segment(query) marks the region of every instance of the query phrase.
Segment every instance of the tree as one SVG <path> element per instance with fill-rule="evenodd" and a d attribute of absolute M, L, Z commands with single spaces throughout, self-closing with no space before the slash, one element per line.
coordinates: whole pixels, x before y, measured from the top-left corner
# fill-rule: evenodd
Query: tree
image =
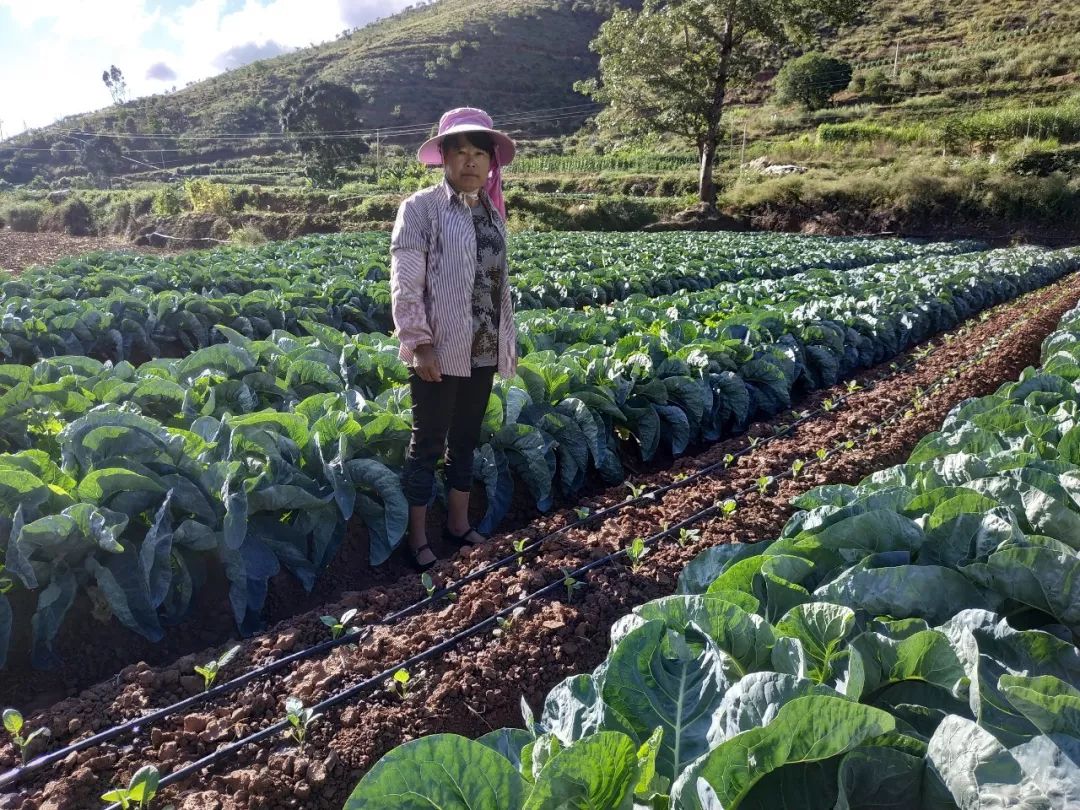
<path fill-rule="evenodd" d="M 890 79 L 881 68 L 876 68 L 865 74 L 863 85 L 863 91 L 866 96 L 875 101 L 882 102 L 888 101 L 891 97 L 892 93 L 892 85 Z"/>
<path fill-rule="evenodd" d="M 361 156 L 369 151 L 369 145 L 355 132 L 364 124 L 359 112 L 363 102 L 355 91 L 348 87 L 330 82 L 313 82 L 288 95 L 283 102 L 280 111 L 280 124 L 283 132 L 289 134 L 294 145 L 303 155 L 305 173 L 316 186 L 333 185 L 338 179 L 338 170 L 341 165 L 355 164 Z"/>
<path fill-rule="evenodd" d="M 102 75 L 102 80 L 108 89 L 112 98 L 114 104 L 123 104 L 127 99 L 127 89 L 126 82 L 121 71 L 115 65 L 111 65 L 109 70 L 104 71 Z"/>
<path fill-rule="evenodd" d="M 93 177 L 98 184 L 104 187 L 109 184 L 109 178 L 120 170 L 123 163 L 122 151 L 114 138 L 99 136 L 92 136 L 80 140 L 79 158 L 81 163 Z"/>
<path fill-rule="evenodd" d="M 810 52 L 786 63 L 776 77 L 774 85 L 776 90 L 777 101 L 781 103 L 797 103 L 809 110 L 819 109 L 827 105 L 831 96 L 835 93 L 846 88 L 852 80 L 852 68 L 847 62 L 816 52 Z"/>
<path fill-rule="evenodd" d="M 575 88 L 608 105 L 599 117 L 601 122 L 631 134 L 651 132 L 680 135 L 695 144 L 699 157 L 699 197 L 708 207 L 715 207 L 716 194 L 712 168 L 721 136 L 721 121 L 729 86 L 745 85 L 787 45 L 810 42 L 823 23 L 838 23 L 851 19 L 865 0 L 645 0 L 642 11 L 616 10 L 589 47 L 600 54 L 600 78 L 578 83 Z"/>

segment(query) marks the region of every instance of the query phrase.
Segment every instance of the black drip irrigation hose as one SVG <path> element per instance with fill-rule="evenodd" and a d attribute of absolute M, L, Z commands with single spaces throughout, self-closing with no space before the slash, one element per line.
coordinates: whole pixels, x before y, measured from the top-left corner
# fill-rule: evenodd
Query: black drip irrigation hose
<path fill-rule="evenodd" d="M 370 688 L 388 679 L 396 672 L 423 662 L 496 624 L 541 596 L 563 587 L 568 579 L 580 582 L 576 577 L 581 577 L 593 570 L 628 555 L 629 549 L 624 547 L 571 571 L 564 571 L 564 577 L 542 587 L 480 621 L 460 631 L 449 638 L 309 707 L 313 713 L 322 713 L 350 700 Z M 161 778 L 158 787 L 166 787 L 189 777 L 229 757 L 247 745 L 256 744 L 290 728 L 288 719 L 278 721 L 268 727 L 227 745 Z M 1045 302 L 1004 332 L 986 342 L 975 357 L 913 398 L 912 403 L 933 393 L 950 382 L 959 374 L 979 364 L 1012 332 L 1053 304 Z M 642 540 L 647 548 L 657 544 L 661 540 L 721 511 L 722 507 L 717 504 L 700 510 Z M 903 416 L 909 408 L 906 404 L 895 410 L 892 414 L 856 436 L 852 441 L 871 438 Z M 753 493 L 763 494 L 757 485 L 736 492 L 729 500 L 737 501 Z M 790 469 L 772 477 L 770 484 L 785 478 L 794 478 L 797 474 Z M 839 450 L 833 449 L 823 456 L 810 459 L 805 465 L 822 463 Z M 122 810 L 119 803 L 108 806 L 107 810 Z M 1067 296 L 1063 294 L 1054 299 L 1054 304 Z"/>
<path fill-rule="evenodd" d="M 630 506 L 640 504 L 708 476 L 717 470 L 730 467 L 737 459 L 789 434 L 796 428 L 821 414 L 831 412 L 858 391 L 870 390 L 942 349 L 943 343 L 893 368 L 891 374 L 844 393 L 834 399 L 835 406 L 827 410 L 821 407 L 802 412 L 797 419 L 772 435 L 730 454 L 724 460 L 708 465 L 685 477 L 638 496 L 630 498 L 551 531 L 511 554 L 484 566 L 454 582 L 433 591 L 426 597 L 360 629 L 298 651 L 192 696 L 37 757 L 25 764 L 0 775 L 0 789 L 15 784 L 31 773 L 60 761 L 73 753 L 97 746 L 130 733 L 138 734 L 142 729 L 189 708 L 230 692 L 299 661 L 363 639 L 376 627 L 394 623 L 415 613 L 491 572 L 520 560 L 525 554 L 538 550 L 548 540 L 560 534 L 584 526 Z M 694 522 L 716 512 L 720 507 L 714 506 L 692 516 Z M 652 537 L 658 539 L 689 524 L 682 522 Z M 482 627 L 503 617 L 506 611 L 500 611 L 475 627 Z M 991 341 L 995 343 L 1033 316 L 1017 321 L 1007 332 Z M 374 677 L 382 679 L 393 674 L 400 666 Z M 247 742 L 258 742 L 265 738 L 260 731 Z M 987 312 L 1014 304 L 1015 300 L 1001 303 Z M 263 731 L 287 727 L 287 722 L 283 721 Z M 754 487 L 735 495 L 741 496 L 758 490 Z M 447 641 L 432 649 L 441 651 Z M 548 590 L 543 588 L 526 601 Z M 235 744 L 231 744 L 220 751 L 232 750 Z M 590 565 L 580 570 L 587 571 L 596 566 Z M 462 640 L 455 635 L 452 643 Z M 605 562 L 607 556 L 595 562 Z M 819 460 L 832 455 L 831 451 Z M 521 605 L 515 604 L 510 611 Z"/>
<path fill-rule="evenodd" d="M 819 407 L 806 413 L 780 431 L 731 454 L 731 458 L 708 465 L 691 474 L 644 494 L 630 498 L 548 532 L 512 554 L 487 564 L 459 579 L 433 591 L 426 597 L 358 630 L 347 632 L 338 637 L 295 652 L 182 700 L 37 757 L 25 764 L 0 775 L 0 789 L 17 782 L 30 773 L 58 762 L 72 753 L 99 745 L 130 733 L 138 734 L 144 726 L 149 726 L 182 711 L 237 689 L 299 661 L 364 639 L 374 627 L 388 625 L 414 614 L 494 571 L 507 566 L 538 550 L 545 542 L 558 535 L 587 525 L 631 506 L 661 497 L 671 491 L 708 476 L 720 468 L 728 468 L 739 458 L 787 435 L 798 426 L 827 411 Z M 929 353 L 897 367 L 894 374 L 913 366 Z M 878 380 L 854 390 L 871 390 L 882 381 Z M 837 407 L 849 397 L 850 392 L 834 399 Z"/>

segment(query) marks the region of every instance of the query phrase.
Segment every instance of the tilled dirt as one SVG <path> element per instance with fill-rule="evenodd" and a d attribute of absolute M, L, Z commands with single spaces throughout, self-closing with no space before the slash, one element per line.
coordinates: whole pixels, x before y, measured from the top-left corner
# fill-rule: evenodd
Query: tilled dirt
<path fill-rule="evenodd" d="M 162 803 L 173 802 L 179 810 L 222 810 L 296 808 L 340 810 L 357 779 L 383 754 L 403 741 L 439 731 L 476 736 L 501 726 L 520 725 L 519 699 L 522 694 L 536 711 L 547 691 L 567 675 L 590 670 L 605 657 L 610 625 L 637 604 L 672 592 L 680 569 L 700 551 L 719 543 L 775 538 L 792 511 L 790 499 L 816 485 L 856 481 L 875 470 L 903 461 L 922 435 L 937 428 L 950 407 L 967 398 L 987 394 L 1038 361 L 1041 342 L 1080 297 L 1080 276 L 1074 276 L 998 309 L 908 369 L 894 374 L 888 364 L 860 377 L 882 383 L 851 395 L 839 408 L 803 423 L 789 436 L 761 443 L 725 472 L 694 481 L 656 500 L 629 506 L 590 529 L 574 529 L 549 540 L 523 567 L 503 567 L 464 587 L 459 597 L 391 626 L 375 625 L 360 645 L 297 664 L 289 673 L 253 682 L 227 697 L 115 744 L 75 754 L 0 798 L 0 809 L 73 810 L 98 806 L 97 796 L 144 764 L 155 763 L 164 774 L 283 717 L 284 698 L 293 694 L 310 705 L 433 646 L 541 587 L 562 579 L 562 567 L 575 568 L 627 545 L 634 536 L 646 536 L 753 485 L 762 476 L 776 476 L 779 484 L 741 499 L 735 514 L 702 521 L 699 536 L 683 546 L 668 541 L 646 556 L 636 571 L 621 563 L 596 568 L 569 600 L 565 592 L 532 601 L 527 612 L 497 636 L 488 630 L 411 669 L 411 688 L 403 699 L 381 686 L 315 720 L 302 751 L 282 740 L 242 748 L 239 754 L 181 785 L 164 789 Z M 191 667 L 222 651 L 219 646 L 156 669 L 142 663 L 127 667 L 112 679 L 29 718 L 29 728 L 48 725 L 58 745 L 188 696 L 202 687 Z M 337 602 L 293 618 L 246 644 L 225 677 L 327 638 L 318 616 L 358 608 L 357 624 L 372 624 L 425 595 L 417 577 L 410 575 L 390 585 L 349 593 Z M 779 479 L 797 459 L 812 459 L 818 448 L 831 449 L 860 434 L 972 359 L 986 343 L 1008 332 L 1007 340 L 912 409 L 902 421 L 821 462 L 808 464 L 795 479 Z M 540 535 L 576 519 L 572 510 L 533 521 L 527 532 L 496 537 L 491 545 L 440 563 L 433 572 L 437 585 L 512 552 L 511 538 Z M 652 488 L 670 481 L 674 473 L 695 471 L 747 445 L 745 439 L 734 439 L 635 480 Z M 626 488 L 615 488 L 587 502 L 595 510 L 622 500 Z M 799 404 L 806 409 L 844 392 L 841 385 Z M 7 745 L 0 749 L 0 768 L 16 765 L 15 752 Z M 758 423 L 749 435 L 772 436 L 774 423 Z"/>
<path fill-rule="evenodd" d="M 146 248 L 135 248 L 131 242 L 119 236 L 76 236 L 55 232 L 19 232 L 0 226 L 0 270 L 18 273 L 34 265 L 47 265 L 70 256 L 77 256 L 96 251 L 131 251 L 148 252 Z"/>

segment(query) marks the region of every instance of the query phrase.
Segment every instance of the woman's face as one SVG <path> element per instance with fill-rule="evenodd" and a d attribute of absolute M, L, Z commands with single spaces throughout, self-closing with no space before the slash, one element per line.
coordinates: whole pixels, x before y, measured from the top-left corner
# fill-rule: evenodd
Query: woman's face
<path fill-rule="evenodd" d="M 445 146 L 443 151 L 444 173 L 452 187 L 458 192 L 476 193 L 485 185 L 489 173 L 491 162 L 490 156 L 484 149 L 474 146 L 465 139 L 459 137 L 456 142 Z"/>

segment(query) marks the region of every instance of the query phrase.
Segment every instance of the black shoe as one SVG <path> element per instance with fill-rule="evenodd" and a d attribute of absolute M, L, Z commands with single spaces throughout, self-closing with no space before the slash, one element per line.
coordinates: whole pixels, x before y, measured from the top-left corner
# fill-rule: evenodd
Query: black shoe
<path fill-rule="evenodd" d="M 410 561 L 413 568 L 419 572 L 423 572 L 428 570 L 433 567 L 438 560 L 437 556 L 425 563 L 421 563 L 418 558 L 421 553 L 426 550 L 431 550 L 429 545 L 425 544 L 415 549 L 410 547 L 409 550 Z"/>
<path fill-rule="evenodd" d="M 443 539 L 448 542 L 455 544 L 461 547 L 475 547 L 481 545 L 486 542 L 488 538 L 479 533 L 474 526 L 470 526 L 463 535 L 456 535 L 450 532 L 448 528 L 444 528 L 443 533 Z M 481 542 L 474 542 L 467 539 L 473 533 L 482 538 Z"/>

